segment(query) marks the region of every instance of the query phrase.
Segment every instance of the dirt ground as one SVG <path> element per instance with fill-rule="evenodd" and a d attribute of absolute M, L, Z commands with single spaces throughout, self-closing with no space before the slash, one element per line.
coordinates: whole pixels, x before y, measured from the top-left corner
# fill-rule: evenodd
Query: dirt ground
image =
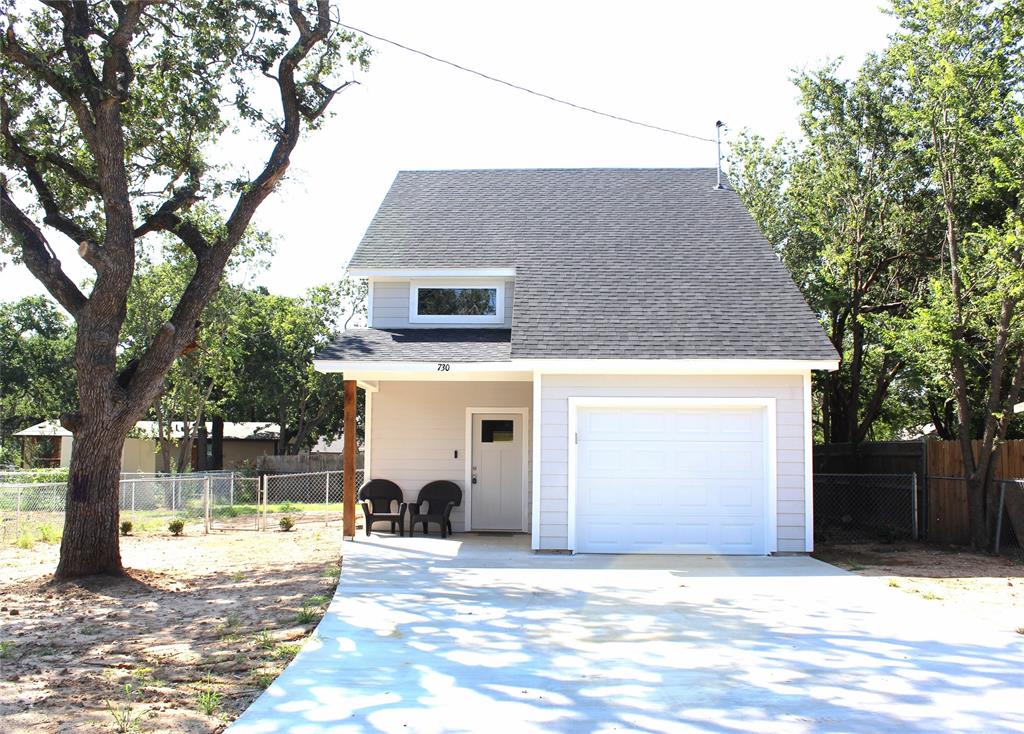
<path fill-rule="evenodd" d="M 21 732 L 218 732 L 241 713 L 294 656 L 323 613 L 340 577 L 340 523 L 299 525 L 291 532 L 237 532 L 202 535 L 202 527 L 189 527 L 181 538 L 167 535 L 122 538 L 122 556 L 130 577 L 55 584 L 49 578 L 58 556 L 57 545 L 36 544 L 32 549 L 0 547 L 0 729 L 6 734 Z"/>
<path fill-rule="evenodd" d="M 953 607 L 984 624 L 1003 629 L 1012 629 L 1024 634 L 1024 562 L 1010 558 L 998 557 L 961 550 L 938 548 L 916 543 L 821 545 L 813 555 L 817 558 L 863 576 L 876 578 L 879 583 L 920 597 L 936 604 Z"/>

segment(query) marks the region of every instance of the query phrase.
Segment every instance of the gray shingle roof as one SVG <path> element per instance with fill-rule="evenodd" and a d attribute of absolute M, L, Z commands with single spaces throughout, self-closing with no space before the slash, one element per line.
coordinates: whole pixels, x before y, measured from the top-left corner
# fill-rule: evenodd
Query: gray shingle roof
<path fill-rule="evenodd" d="M 489 170 L 400 172 L 350 262 L 351 267 L 516 267 L 511 344 L 512 358 L 707 358 L 836 359 L 836 353 L 784 266 L 778 259 L 734 191 L 715 189 L 715 169 L 569 169 L 561 170 Z"/>
<path fill-rule="evenodd" d="M 371 361 L 475 362 L 510 361 L 510 329 L 476 329 L 440 328 L 378 329 L 362 328 L 347 330 L 340 335 L 324 350 L 315 356 L 319 360 Z"/>

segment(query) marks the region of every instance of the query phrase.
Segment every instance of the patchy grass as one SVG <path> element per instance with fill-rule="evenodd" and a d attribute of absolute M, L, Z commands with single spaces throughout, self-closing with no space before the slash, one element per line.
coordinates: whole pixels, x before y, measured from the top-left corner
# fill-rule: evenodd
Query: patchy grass
<path fill-rule="evenodd" d="M 1012 630 L 1019 624 L 1024 606 L 1024 564 L 1019 560 L 971 552 L 962 549 L 934 547 L 921 543 L 906 542 L 890 544 L 821 545 L 813 555 L 819 559 L 863 576 L 875 578 L 899 592 L 912 594 L 933 603 L 955 607 L 993 627 Z"/>
<path fill-rule="evenodd" d="M 273 680 L 299 651 L 309 632 L 308 623 L 298 627 L 295 618 L 306 610 L 311 623 L 321 617 L 339 577 L 323 573 L 325 568 L 337 568 L 340 524 L 297 525 L 290 534 L 241 532 L 204 535 L 190 526 L 185 538 L 171 538 L 164 523 L 161 535 L 140 534 L 138 522 L 132 535 L 120 539 L 128 577 L 55 583 L 48 578 L 57 561 L 58 547 L 34 540 L 28 549 L 0 545 L 0 618 L 2 622 L 0 700 L 5 702 L 3 734 L 54 731 L 54 722 L 61 722 L 61 731 L 91 734 L 102 732 L 220 732 Z"/>

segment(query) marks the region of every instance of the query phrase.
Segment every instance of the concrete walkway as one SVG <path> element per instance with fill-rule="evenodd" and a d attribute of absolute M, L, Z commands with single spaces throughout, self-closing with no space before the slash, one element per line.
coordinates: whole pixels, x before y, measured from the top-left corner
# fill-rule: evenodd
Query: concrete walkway
<path fill-rule="evenodd" d="M 756 558 L 533 555 L 522 537 L 460 535 L 456 539 L 375 537 L 345 544 L 342 583 L 315 636 L 284 673 L 230 729 L 233 734 L 377 732 L 712 732 L 1024 732 L 1024 637 L 1007 630 L 977 629 L 978 624 L 904 593 L 804 557 Z"/>

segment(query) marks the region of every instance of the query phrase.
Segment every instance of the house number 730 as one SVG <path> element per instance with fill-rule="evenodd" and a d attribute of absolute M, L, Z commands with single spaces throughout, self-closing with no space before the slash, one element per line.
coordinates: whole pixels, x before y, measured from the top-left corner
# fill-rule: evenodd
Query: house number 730
<path fill-rule="evenodd" d="M 441 371 L 445 372 L 450 371 L 450 363 L 437 363 L 437 371 Z"/>

